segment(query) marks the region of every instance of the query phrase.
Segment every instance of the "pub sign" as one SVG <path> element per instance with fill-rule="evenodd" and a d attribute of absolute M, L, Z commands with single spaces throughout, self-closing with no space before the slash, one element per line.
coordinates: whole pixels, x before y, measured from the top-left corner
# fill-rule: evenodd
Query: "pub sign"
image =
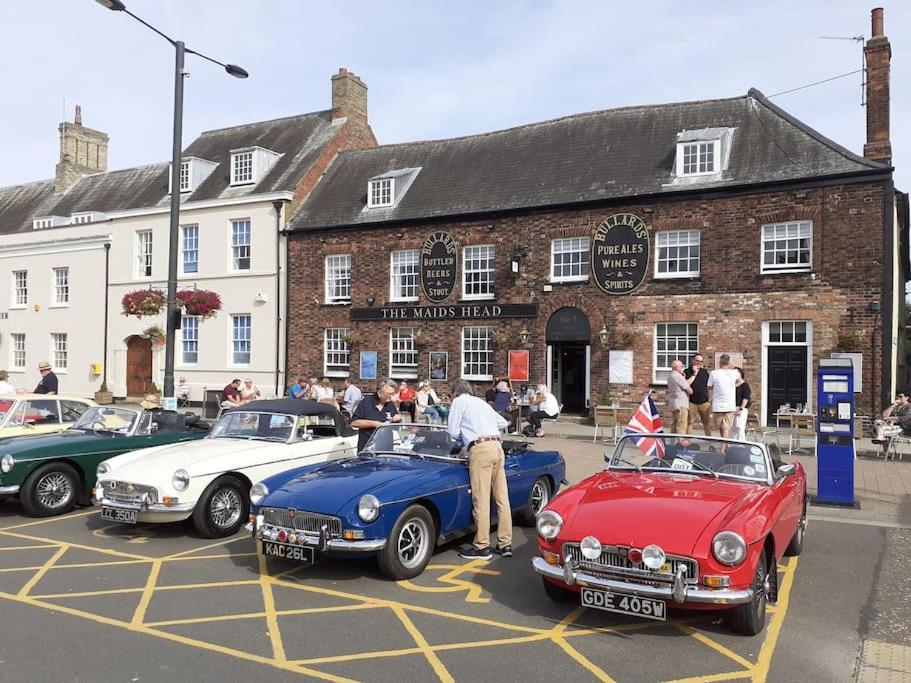
<path fill-rule="evenodd" d="M 647 273 L 650 249 L 649 233 L 646 225 L 637 215 L 626 213 L 618 213 L 610 216 L 601 223 L 595 232 L 592 242 L 591 265 L 593 279 L 602 290 L 611 295 L 622 295 L 631 293 L 640 286 Z"/>
<path fill-rule="evenodd" d="M 434 303 L 444 302 L 452 293 L 457 281 L 457 264 L 458 260 L 456 243 L 450 234 L 446 232 L 434 232 L 425 239 L 421 251 L 420 276 L 422 289 L 427 299 Z"/>

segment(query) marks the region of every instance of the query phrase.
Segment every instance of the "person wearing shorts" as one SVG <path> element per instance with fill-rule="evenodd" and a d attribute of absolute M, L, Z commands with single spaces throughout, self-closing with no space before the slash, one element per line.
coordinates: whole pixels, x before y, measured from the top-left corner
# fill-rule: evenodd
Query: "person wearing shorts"
<path fill-rule="evenodd" d="M 736 403 L 736 387 L 743 383 L 738 371 L 732 367 L 730 356 L 722 353 L 719 360 L 719 367 L 710 374 L 707 386 L 712 389 L 712 410 L 718 422 L 720 434 L 724 438 L 730 438 L 735 422 L 737 408 Z"/>
<path fill-rule="evenodd" d="M 684 377 L 691 382 L 692 394 L 689 398 L 689 411 L 687 433 L 692 434 L 698 417 L 701 422 L 705 435 L 711 436 L 712 432 L 711 423 L 711 406 L 708 393 L 708 384 L 709 374 L 704 365 L 704 356 L 700 353 L 695 353 L 691 360 L 691 364 L 684 372 Z"/>

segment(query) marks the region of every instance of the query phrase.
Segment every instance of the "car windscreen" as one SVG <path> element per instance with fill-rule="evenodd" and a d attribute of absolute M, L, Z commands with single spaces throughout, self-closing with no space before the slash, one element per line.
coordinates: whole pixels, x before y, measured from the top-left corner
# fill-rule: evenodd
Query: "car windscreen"
<path fill-rule="evenodd" d="M 294 431 L 295 419 L 293 415 L 242 411 L 235 410 L 225 414 L 212 431 L 211 438 L 241 438 L 257 440 L 279 441 L 284 442 L 289 440 Z"/>
<path fill-rule="evenodd" d="M 131 432 L 139 413 L 138 411 L 124 408 L 108 407 L 89 407 L 73 425 L 73 429 L 100 431 L 108 431 L 121 434 L 127 434 Z"/>
<path fill-rule="evenodd" d="M 0 400 L 0 423 L 1 423 L 11 408 L 14 402 L 11 400 Z"/>
<path fill-rule="evenodd" d="M 445 428 L 439 427 L 410 424 L 390 424 L 377 428 L 371 438 L 363 449 L 362 453 L 371 455 L 388 454 L 397 454 L 421 457 L 457 457 L 460 451 L 460 447 L 450 436 Z"/>
<path fill-rule="evenodd" d="M 706 438 L 694 436 L 668 436 L 659 434 L 625 435 L 618 444 L 608 463 L 610 470 L 636 470 L 685 472 L 694 475 L 744 479 L 766 482 L 769 475 L 770 464 L 767 453 L 760 445 L 748 442 Z"/>

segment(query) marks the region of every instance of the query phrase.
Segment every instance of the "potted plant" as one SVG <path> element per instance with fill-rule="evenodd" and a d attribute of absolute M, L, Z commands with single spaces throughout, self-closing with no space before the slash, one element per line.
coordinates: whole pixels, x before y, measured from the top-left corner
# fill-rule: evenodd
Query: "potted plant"
<path fill-rule="evenodd" d="M 619 329 L 615 328 L 611 333 L 610 343 L 610 347 L 614 349 L 628 349 L 632 347 L 639 338 L 639 334 L 637 331 L 628 329 Z"/>
<path fill-rule="evenodd" d="M 150 394 L 161 396 L 161 391 L 158 387 L 156 383 L 153 381 L 150 385 L 148 392 Z"/>
<path fill-rule="evenodd" d="M 351 348 L 352 348 L 358 345 L 360 341 L 360 337 L 354 332 L 349 332 L 340 339 Z"/>
<path fill-rule="evenodd" d="M 430 340 L 427 335 L 426 336 L 420 328 L 414 333 L 414 343 L 416 347 L 421 348 L 426 347 Z"/>
<path fill-rule="evenodd" d="M 198 316 L 204 319 L 215 317 L 222 307 L 222 302 L 219 294 L 213 291 L 200 289 L 187 289 L 176 292 L 176 301 L 185 311 L 187 315 Z"/>
<path fill-rule="evenodd" d="M 155 346 L 163 346 L 166 342 L 166 332 L 160 325 L 156 324 L 144 329 L 141 335 L 143 338 L 150 339 Z"/>
<path fill-rule="evenodd" d="M 94 401 L 100 405 L 107 405 L 113 403 L 113 394 L 108 389 L 106 381 L 103 381 L 99 390 L 94 393 Z"/>
<path fill-rule="evenodd" d="M 866 334 L 861 330 L 853 330 L 839 334 L 836 344 L 838 348 L 844 351 L 858 350 L 862 348 L 866 341 Z"/>
<path fill-rule="evenodd" d="M 150 288 L 132 291 L 127 293 L 122 297 L 122 314 L 128 316 L 135 316 L 138 318 L 145 316 L 151 316 L 158 315 L 166 305 L 166 298 L 164 293 L 159 290 Z"/>

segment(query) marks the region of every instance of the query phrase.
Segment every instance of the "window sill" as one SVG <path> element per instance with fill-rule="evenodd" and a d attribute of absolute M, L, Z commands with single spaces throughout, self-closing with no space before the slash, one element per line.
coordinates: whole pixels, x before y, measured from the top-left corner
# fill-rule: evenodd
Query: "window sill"
<path fill-rule="evenodd" d="M 327 377 L 340 378 L 347 378 L 351 376 L 351 372 L 335 371 L 325 371 L 323 375 Z"/>
<path fill-rule="evenodd" d="M 419 303 L 419 297 L 414 297 L 412 298 L 390 298 L 389 303 Z"/>
<path fill-rule="evenodd" d="M 477 296 L 476 297 L 462 296 L 459 301 L 462 302 L 471 302 L 494 301 L 496 296 L 492 294 L 491 295 Z"/>
<path fill-rule="evenodd" d="M 68 369 L 59 369 L 55 367 L 54 372 L 57 375 L 64 375 L 68 374 Z"/>
<path fill-rule="evenodd" d="M 27 372 L 27 369 L 24 367 L 19 368 L 13 367 L 8 370 L 8 372 L 13 373 L 23 374 Z"/>
<path fill-rule="evenodd" d="M 389 377 L 391 379 L 417 379 L 418 375 L 416 370 L 413 372 L 390 372 Z"/>
<path fill-rule="evenodd" d="M 229 186 L 234 187 L 247 186 L 257 184 L 255 179 L 248 180 L 239 182 L 231 182 Z"/>
<path fill-rule="evenodd" d="M 589 282 L 589 277 L 573 279 L 552 279 L 548 280 L 548 284 L 558 285 L 573 284 L 583 284 Z"/>
<path fill-rule="evenodd" d="M 70 308 L 70 304 L 68 303 L 61 303 L 57 304 L 49 304 L 47 308 L 50 309 L 63 309 Z"/>
<path fill-rule="evenodd" d="M 28 304 L 18 304 L 14 305 L 10 305 L 7 310 L 27 310 L 28 308 Z"/>
<path fill-rule="evenodd" d="M 328 306 L 350 306 L 352 301 L 348 300 L 346 301 L 327 301 L 319 305 Z"/>
<path fill-rule="evenodd" d="M 783 270 L 760 271 L 761 276 L 790 275 L 810 275 L 815 272 L 811 269 L 781 269 Z"/>
<path fill-rule="evenodd" d="M 473 381 L 477 382 L 486 381 L 493 381 L 493 375 L 464 375 L 460 378 L 466 381 Z"/>
<path fill-rule="evenodd" d="M 678 275 L 669 276 L 665 275 L 656 275 L 652 277 L 652 282 L 671 281 L 677 280 L 680 281 L 701 281 L 701 274 Z"/>

